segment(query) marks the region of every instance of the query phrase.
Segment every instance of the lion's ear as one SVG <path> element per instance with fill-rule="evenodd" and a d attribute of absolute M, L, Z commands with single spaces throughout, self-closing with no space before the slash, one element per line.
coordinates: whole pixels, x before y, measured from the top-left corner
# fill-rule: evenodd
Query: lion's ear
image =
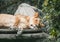
<path fill-rule="evenodd" d="M 39 17 L 39 16 L 38 12 L 35 12 L 34 16 L 35 18 Z"/>

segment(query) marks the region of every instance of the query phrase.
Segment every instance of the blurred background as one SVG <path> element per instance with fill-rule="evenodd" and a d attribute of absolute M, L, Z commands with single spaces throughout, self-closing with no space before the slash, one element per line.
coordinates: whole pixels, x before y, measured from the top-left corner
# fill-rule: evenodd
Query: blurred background
<path fill-rule="evenodd" d="M 46 27 L 46 33 L 50 35 L 49 39 L 47 38 L 32 39 L 25 40 L 25 39 L 23 40 L 25 41 L 21 40 L 22 42 L 30 42 L 28 41 L 33 42 L 60 42 L 60 0 L 0 0 L 0 13 L 5 13 L 14 14 L 18 7 L 21 3 L 26 3 L 36 7 L 40 9 L 44 14 L 42 15 L 44 15 L 43 19 L 43 23 L 45 18 L 47 20 L 45 21 L 47 25 Z M 14 42 L 18 42 L 16 41 L 14 41 Z M 48 23 L 49 24 L 47 24 L 47 23 Z M 53 39 L 52 40 L 52 38 L 53 38 Z M 8 40 L 7 39 L 7 41 L 8 41 Z M 12 42 L 13 42 L 13 41 L 12 41 Z"/>

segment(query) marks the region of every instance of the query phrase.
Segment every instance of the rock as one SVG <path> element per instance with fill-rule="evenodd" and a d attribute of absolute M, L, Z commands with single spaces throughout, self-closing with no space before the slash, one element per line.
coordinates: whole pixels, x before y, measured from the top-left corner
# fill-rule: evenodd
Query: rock
<path fill-rule="evenodd" d="M 33 16 L 35 12 L 38 12 L 40 16 L 43 16 L 43 14 L 41 10 L 37 8 L 26 3 L 23 3 L 19 5 L 17 11 L 16 9 L 15 16 L 17 14 L 21 14 L 29 16 Z"/>
<path fill-rule="evenodd" d="M 33 16 L 35 12 L 33 8 L 28 4 L 24 3 L 23 3 L 19 5 L 17 11 L 16 9 L 15 15 L 18 14 L 22 14 L 28 16 Z"/>

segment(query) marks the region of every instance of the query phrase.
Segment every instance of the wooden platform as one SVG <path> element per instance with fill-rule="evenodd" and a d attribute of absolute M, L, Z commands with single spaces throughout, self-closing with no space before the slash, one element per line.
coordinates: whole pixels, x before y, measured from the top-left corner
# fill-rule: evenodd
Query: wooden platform
<path fill-rule="evenodd" d="M 17 32 L 17 30 L 4 29 L 0 29 L 0 39 L 20 39 L 24 38 L 22 39 L 34 38 L 39 38 L 44 37 L 48 37 L 49 35 L 43 32 L 42 31 L 41 29 L 37 30 L 33 30 L 29 29 L 23 30 L 23 32 L 20 36 L 16 36 Z"/>

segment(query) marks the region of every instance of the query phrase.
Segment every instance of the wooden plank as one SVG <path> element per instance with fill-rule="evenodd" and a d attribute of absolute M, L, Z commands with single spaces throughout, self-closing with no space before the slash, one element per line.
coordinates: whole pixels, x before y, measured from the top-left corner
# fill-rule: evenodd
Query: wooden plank
<path fill-rule="evenodd" d="M 17 30 L 4 29 L 0 29 L 0 39 L 23 39 L 21 38 L 25 39 L 32 38 L 37 38 L 48 37 L 49 35 L 48 34 L 41 31 L 41 29 L 36 30 L 28 29 L 23 30 L 23 33 L 21 35 L 17 36 L 16 37 Z"/>
<path fill-rule="evenodd" d="M 0 39 L 16 39 L 16 34 L 0 34 Z"/>
<path fill-rule="evenodd" d="M 43 32 L 42 33 L 38 33 L 28 34 L 23 34 L 19 36 L 16 37 L 16 34 L 0 34 L 0 39 L 23 39 L 34 38 L 43 38 L 43 37 L 47 38 L 49 35 Z"/>
<path fill-rule="evenodd" d="M 4 34 L 2 33 L 7 34 L 14 34 L 15 33 L 16 35 L 17 31 L 18 30 L 14 30 L 6 29 L 0 29 L 0 34 Z M 35 30 L 30 29 L 26 29 L 22 31 L 24 32 L 22 33 L 38 33 L 39 31 L 39 33 L 43 31 L 41 29 Z"/>
<path fill-rule="evenodd" d="M 0 29 L 0 34 L 16 34 L 17 32 L 17 30 L 13 30 L 7 29 Z"/>

